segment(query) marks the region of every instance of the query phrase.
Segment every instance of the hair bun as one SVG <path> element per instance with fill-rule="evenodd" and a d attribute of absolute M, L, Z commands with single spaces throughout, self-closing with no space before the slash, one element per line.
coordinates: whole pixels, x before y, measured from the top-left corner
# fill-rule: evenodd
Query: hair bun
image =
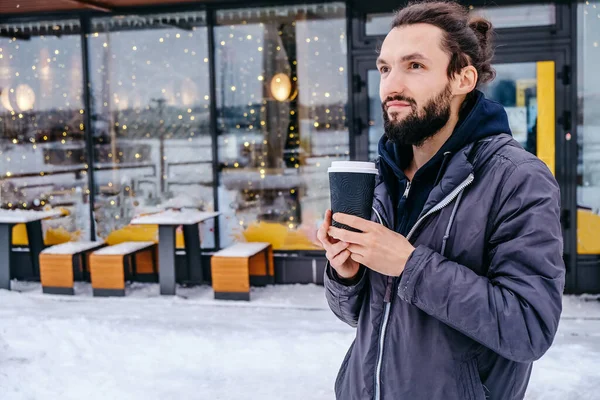
<path fill-rule="evenodd" d="M 480 80 L 483 84 L 492 80 L 495 78 L 495 72 L 490 63 L 492 60 L 494 52 L 492 45 L 492 39 L 493 31 L 491 22 L 485 18 L 479 17 L 475 17 L 469 20 L 469 26 L 473 31 L 478 39 L 480 52 L 480 58 L 482 62 L 482 67 L 480 73 Z"/>
<path fill-rule="evenodd" d="M 469 22 L 469 26 L 479 37 L 488 39 L 491 35 L 492 30 L 492 26 L 491 22 L 483 18 L 479 17 L 473 17 Z"/>

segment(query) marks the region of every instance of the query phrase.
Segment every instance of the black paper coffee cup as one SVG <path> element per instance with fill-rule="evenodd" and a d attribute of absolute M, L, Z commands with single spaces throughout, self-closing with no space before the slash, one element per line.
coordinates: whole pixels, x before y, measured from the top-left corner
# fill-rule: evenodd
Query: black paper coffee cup
<path fill-rule="evenodd" d="M 330 188 L 330 193 L 331 207 L 333 214 L 338 213 L 344 213 L 360 217 L 367 220 L 371 219 L 375 180 L 378 171 L 374 163 L 368 162 L 346 161 L 332 162 L 332 166 L 328 169 Z M 332 226 L 353 231 L 359 231 L 357 230 L 332 220 Z"/>

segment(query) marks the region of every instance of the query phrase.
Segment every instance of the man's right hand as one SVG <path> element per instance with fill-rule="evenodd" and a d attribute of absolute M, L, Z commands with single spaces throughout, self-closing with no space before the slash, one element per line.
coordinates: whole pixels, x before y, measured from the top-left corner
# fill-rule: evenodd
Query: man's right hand
<path fill-rule="evenodd" d="M 327 234 L 332 221 L 332 214 L 331 210 L 327 210 L 325 216 L 324 222 L 323 223 L 318 231 L 317 237 L 322 244 L 326 252 L 326 256 L 332 266 L 340 277 L 344 279 L 353 279 L 358 273 L 360 264 L 350 258 L 351 253 L 347 248 L 349 244 L 332 238 Z"/>

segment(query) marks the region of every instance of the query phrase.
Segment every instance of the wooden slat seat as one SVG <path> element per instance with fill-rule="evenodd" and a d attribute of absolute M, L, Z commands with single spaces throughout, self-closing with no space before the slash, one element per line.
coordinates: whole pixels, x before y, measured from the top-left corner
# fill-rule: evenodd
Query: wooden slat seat
<path fill-rule="evenodd" d="M 43 293 L 50 294 L 74 295 L 74 281 L 85 281 L 89 280 L 89 254 L 105 245 L 102 241 L 95 242 L 73 242 L 65 243 L 49 247 L 42 251 L 39 256 L 40 268 L 40 276 L 42 285 Z"/>
<path fill-rule="evenodd" d="M 250 300 L 250 285 L 260 286 L 273 282 L 274 272 L 273 251 L 270 243 L 254 242 L 250 243 L 238 243 L 215 253 L 211 259 L 212 282 L 215 299 L 232 300 Z"/>
<path fill-rule="evenodd" d="M 155 242 L 147 241 L 143 242 L 125 242 L 112 246 L 108 246 L 94 252 L 90 256 L 90 267 L 92 287 L 94 296 L 125 296 L 125 282 L 132 279 L 139 272 L 143 272 L 152 271 L 152 273 L 157 274 L 157 247 Z"/>

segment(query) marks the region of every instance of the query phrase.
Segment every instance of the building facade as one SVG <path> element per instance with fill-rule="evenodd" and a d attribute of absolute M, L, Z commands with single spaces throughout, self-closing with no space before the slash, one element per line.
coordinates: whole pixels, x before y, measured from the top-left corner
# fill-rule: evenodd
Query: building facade
<path fill-rule="evenodd" d="M 276 250 L 280 282 L 318 281 L 325 261 L 314 236 L 329 202 L 327 167 L 335 160 L 365 160 L 374 158 L 383 127 L 378 89 L 379 75 L 375 67 L 376 50 L 388 31 L 394 9 L 404 4 L 400 1 L 242 2 L 164 2 L 128 0 L 100 2 L 68 1 L 36 5 L 35 1 L 0 2 L 0 207 L 12 209 L 62 209 L 63 217 L 43 222 L 46 244 L 101 238 L 109 242 L 156 239 L 156 228 L 129 226 L 132 216 L 170 207 L 221 211 L 222 215 L 214 224 L 202 227 L 202 246 L 206 253 L 238 241 L 269 241 Z M 514 137 L 549 165 L 561 187 L 568 292 L 600 292 L 600 76 L 595 69 L 600 62 L 600 2 L 554 2 L 504 1 L 502 6 L 487 7 L 484 2 L 468 2 L 471 12 L 489 17 L 497 30 L 495 65 L 497 79 L 480 90 L 506 107 Z M 24 226 L 14 227 L 14 246 L 28 246 Z"/>

